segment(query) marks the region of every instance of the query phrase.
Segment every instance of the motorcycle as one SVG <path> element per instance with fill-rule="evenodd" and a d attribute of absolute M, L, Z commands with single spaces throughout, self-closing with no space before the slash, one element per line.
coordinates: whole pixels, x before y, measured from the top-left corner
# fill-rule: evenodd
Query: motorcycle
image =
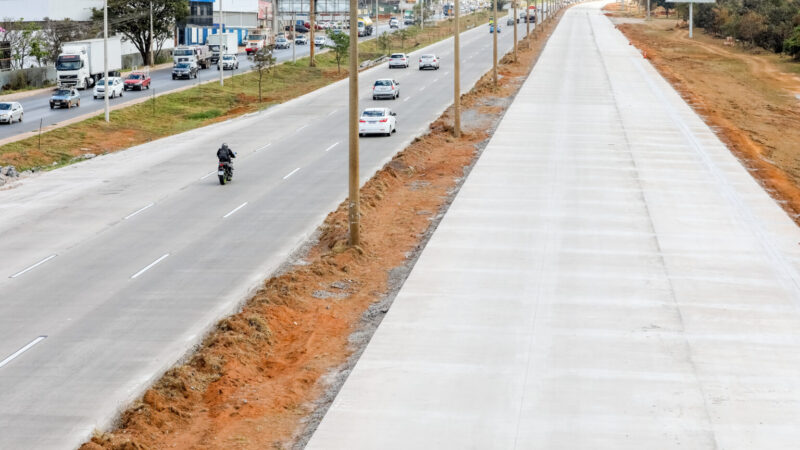
<path fill-rule="evenodd" d="M 218 169 L 218 176 L 220 184 L 224 185 L 232 180 L 233 168 L 231 163 L 227 162 L 219 162 Z"/>

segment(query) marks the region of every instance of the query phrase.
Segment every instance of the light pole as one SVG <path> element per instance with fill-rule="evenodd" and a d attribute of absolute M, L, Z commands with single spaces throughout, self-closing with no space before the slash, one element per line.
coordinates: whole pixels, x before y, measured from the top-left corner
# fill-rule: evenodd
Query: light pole
<path fill-rule="evenodd" d="M 309 13 L 309 23 L 310 43 L 309 41 L 310 48 L 309 63 L 309 67 L 316 67 L 315 56 L 315 45 L 314 41 L 315 35 L 315 22 L 314 18 L 315 14 L 315 0 L 310 0 L 309 5 L 310 8 Z"/>
<path fill-rule="evenodd" d="M 461 112 L 460 103 L 460 27 L 459 23 L 460 11 L 459 0 L 454 0 L 454 135 L 457 139 L 461 134 L 461 129 L 460 116 Z"/>
<path fill-rule="evenodd" d="M 358 37 L 356 32 L 358 19 L 357 14 L 358 0 L 350 0 L 350 9 L 349 13 L 350 27 L 349 101 L 349 181 L 348 209 L 349 229 L 349 242 L 352 247 L 360 244 L 360 224 L 359 173 L 358 98 Z"/>
<path fill-rule="evenodd" d="M 513 49 L 514 53 L 514 62 L 517 62 L 517 16 L 518 18 L 517 10 L 517 1 L 519 0 L 513 0 L 513 9 L 514 31 L 513 35 L 514 39 L 514 45 Z"/>
<path fill-rule="evenodd" d="M 530 33 L 530 0 L 526 0 L 526 12 L 525 16 L 526 24 L 526 37 L 528 37 Z"/>
<path fill-rule="evenodd" d="M 104 38 L 104 80 L 103 78 L 104 86 L 104 107 L 105 121 L 110 123 L 109 98 L 109 91 L 108 58 L 108 21 L 107 0 L 104 0 L 103 10 L 104 14 L 103 34 Z"/>
<path fill-rule="evenodd" d="M 296 27 L 296 18 L 294 10 L 292 13 L 292 25 L 291 25 L 293 32 L 290 34 L 294 37 L 295 41 L 292 45 L 292 62 L 295 63 L 296 61 L 296 37 L 297 39 L 296 32 L 297 34 Z"/>
<path fill-rule="evenodd" d="M 498 14 L 497 9 L 497 0 L 493 0 L 493 27 L 492 31 L 493 39 L 493 80 L 495 88 L 498 84 L 498 74 L 497 63 L 498 55 L 497 38 L 499 22 Z"/>
<path fill-rule="evenodd" d="M 218 63 L 218 68 L 220 75 L 220 86 L 224 86 L 224 72 L 222 63 L 223 59 L 224 52 L 226 49 L 222 42 L 225 42 L 222 35 L 223 33 L 223 17 L 222 0 L 219 0 L 220 4 L 219 5 L 220 21 L 219 25 L 220 41 L 220 49 Z"/>
<path fill-rule="evenodd" d="M 150 53 L 150 65 L 152 69 L 155 64 L 154 54 L 153 37 L 153 4 L 152 0 L 150 2 L 150 37 L 149 41 Z"/>

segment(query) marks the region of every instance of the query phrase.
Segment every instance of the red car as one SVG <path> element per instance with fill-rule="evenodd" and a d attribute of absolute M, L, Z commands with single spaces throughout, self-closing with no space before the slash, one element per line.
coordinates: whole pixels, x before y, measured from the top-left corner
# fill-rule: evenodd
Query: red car
<path fill-rule="evenodd" d="M 138 90 L 149 89 L 151 81 L 151 79 L 148 73 L 140 71 L 134 71 L 124 78 L 124 90 Z"/>

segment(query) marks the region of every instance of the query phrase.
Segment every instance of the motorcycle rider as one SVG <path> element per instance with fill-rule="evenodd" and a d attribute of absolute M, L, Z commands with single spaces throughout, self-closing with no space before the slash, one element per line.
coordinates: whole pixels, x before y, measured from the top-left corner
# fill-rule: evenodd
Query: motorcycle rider
<path fill-rule="evenodd" d="M 236 157 L 236 154 L 230 149 L 226 143 L 223 143 L 217 152 L 217 156 L 220 163 L 224 163 L 227 168 L 232 172 L 233 170 L 232 159 Z"/>

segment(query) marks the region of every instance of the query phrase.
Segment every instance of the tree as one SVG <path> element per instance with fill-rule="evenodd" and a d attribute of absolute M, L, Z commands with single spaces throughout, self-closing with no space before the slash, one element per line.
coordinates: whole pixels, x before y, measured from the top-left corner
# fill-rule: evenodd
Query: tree
<path fill-rule="evenodd" d="M 790 36 L 783 42 L 784 51 L 791 56 L 796 60 L 800 60 L 800 24 L 794 28 L 794 29 Z"/>
<path fill-rule="evenodd" d="M 259 102 L 262 102 L 262 84 L 264 75 L 272 71 L 276 61 L 276 59 L 273 54 L 274 45 L 269 45 L 261 48 L 254 53 L 248 56 L 248 58 L 253 64 L 253 70 L 258 74 L 258 82 Z"/>
<path fill-rule="evenodd" d="M 738 18 L 736 30 L 737 37 L 745 41 L 750 45 L 755 45 L 756 38 L 761 34 L 766 31 L 765 21 L 763 16 L 753 11 L 749 11 Z"/>
<path fill-rule="evenodd" d="M 349 56 L 350 40 L 350 36 L 346 33 L 340 32 L 330 34 L 330 38 L 333 44 L 331 48 L 337 63 L 337 73 L 341 74 L 341 62 Z"/>
<path fill-rule="evenodd" d="M 656 6 L 660 6 L 660 7 L 664 8 L 666 16 L 668 19 L 670 9 L 674 9 L 675 8 L 675 4 L 666 0 L 656 0 L 655 2 Z"/>
<path fill-rule="evenodd" d="M 378 48 L 385 52 L 389 51 L 391 46 L 391 35 L 387 32 L 383 32 L 378 36 L 376 41 Z"/>
<path fill-rule="evenodd" d="M 117 32 L 122 34 L 132 42 L 139 52 L 145 62 L 149 60 L 150 46 L 150 10 L 151 0 L 108 0 L 109 32 Z M 152 0 L 153 12 L 153 42 L 159 50 L 164 41 L 169 37 L 175 23 L 186 17 L 189 13 L 188 3 L 184 0 Z M 103 19 L 103 8 L 93 8 L 93 21 L 98 22 L 102 25 Z"/>
<path fill-rule="evenodd" d="M 38 36 L 40 29 L 39 24 L 32 22 L 27 22 L 22 18 L 16 21 L 5 20 L 0 23 L 0 27 L 3 31 L 0 34 L 0 41 L 6 41 L 10 43 L 11 53 L 11 62 L 12 68 L 20 69 L 24 68 L 25 58 L 29 56 L 33 42 L 40 39 Z"/>
<path fill-rule="evenodd" d="M 92 24 L 85 22 L 78 22 L 67 19 L 60 21 L 51 20 L 45 17 L 42 30 L 45 42 L 45 49 L 47 52 L 47 61 L 56 61 L 58 56 L 61 52 L 63 43 L 96 37 L 96 33 L 102 31 L 92 27 Z"/>

